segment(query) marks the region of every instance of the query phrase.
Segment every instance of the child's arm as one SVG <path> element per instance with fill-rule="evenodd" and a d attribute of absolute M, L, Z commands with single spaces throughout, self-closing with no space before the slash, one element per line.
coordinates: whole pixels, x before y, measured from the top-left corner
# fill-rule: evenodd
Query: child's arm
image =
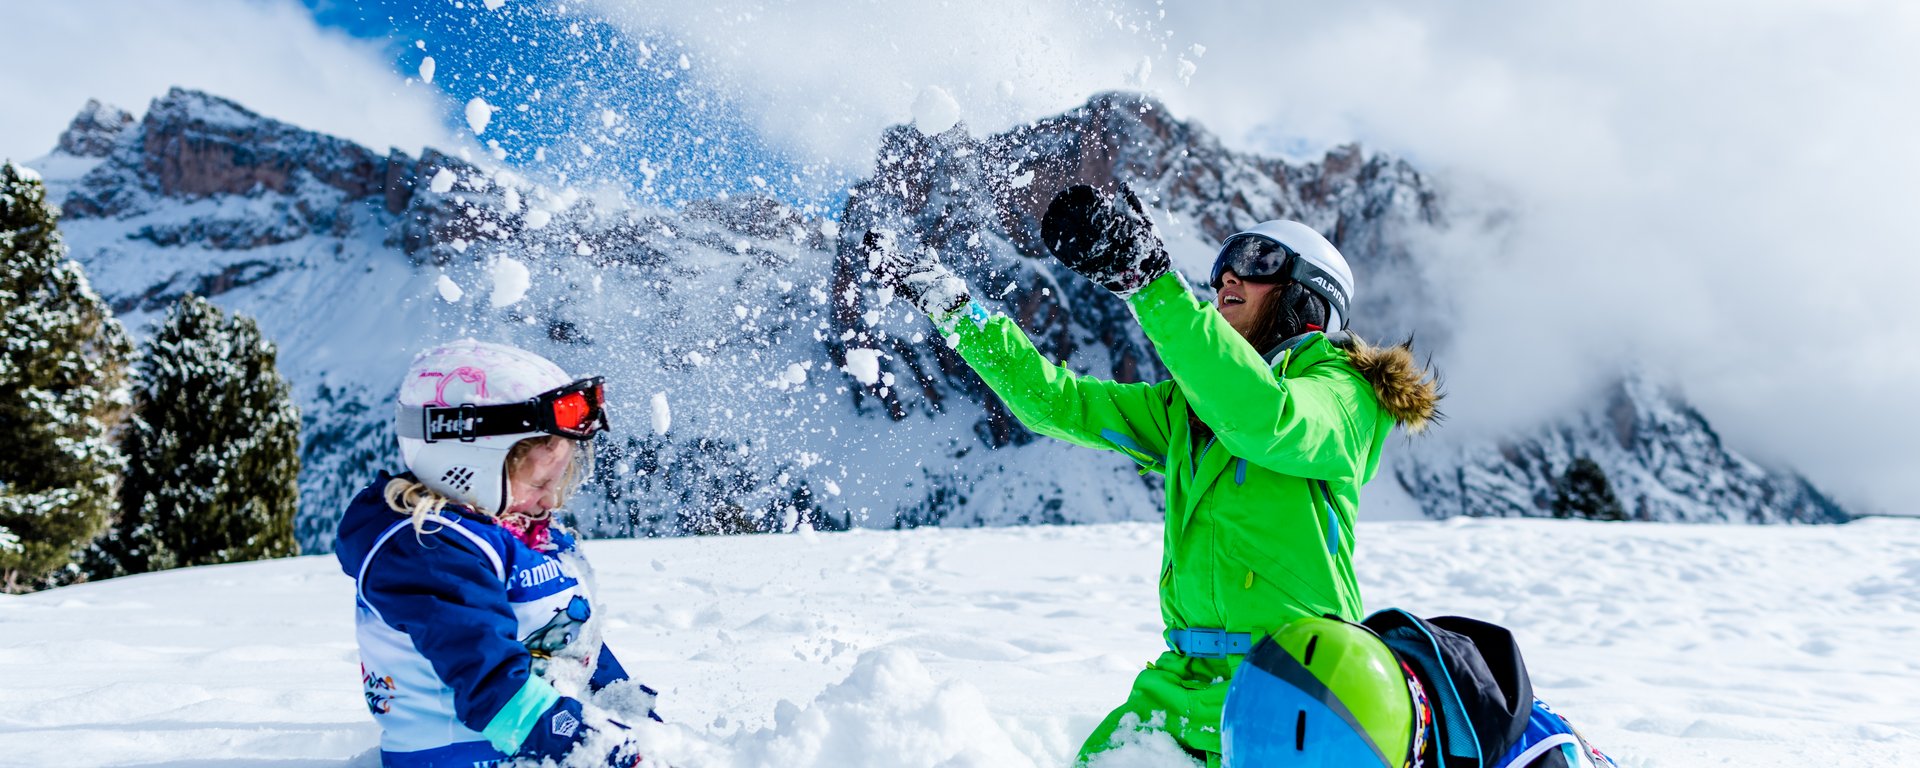
<path fill-rule="evenodd" d="M 480 550 L 484 545 L 444 531 L 423 535 L 403 530 L 378 550 L 361 579 L 361 591 L 366 601 L 389 625 L 406 634 L 442 680 L 454 691 L 454 712 L 464 725 L 484 735 L 495 748 L 510 755 L 551 729 L 537 727 L 564 709 L 579 717 L 580 703 L 557 693 L 546 681 L 531 673 L 530 654 L 517 638 L 518 624 L 508 603 L 502 575 L 493 568 L 498 558 Z"/>

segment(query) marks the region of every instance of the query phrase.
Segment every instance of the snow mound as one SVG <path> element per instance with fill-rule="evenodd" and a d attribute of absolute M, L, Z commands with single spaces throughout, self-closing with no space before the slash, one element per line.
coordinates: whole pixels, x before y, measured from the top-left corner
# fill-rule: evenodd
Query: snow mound
<path fill-rule="evenodd" d="M 825 690 L 805 709 L 784 701 L 775 708 L 775 726 L 740 736 L 733 765 L 838 768 L 892 768 L 903 765 L 1002 768 L 1036 765 L 1016 748 L 1012 739 L 992 714 L 981 691 L 961 681 L 939 682 L 910 652 L 899 648 L 884 648 L 861 655 L 846 680 Z"/>

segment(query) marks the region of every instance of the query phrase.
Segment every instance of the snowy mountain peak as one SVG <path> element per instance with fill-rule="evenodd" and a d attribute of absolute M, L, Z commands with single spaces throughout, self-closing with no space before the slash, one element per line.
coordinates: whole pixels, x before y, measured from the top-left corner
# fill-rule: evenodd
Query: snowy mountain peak
<path fill-rule="evenodd" d="M 1689 522 L 1814 523 L 1846 522 L 1851 516 L 1797 473 L 1767 469 L 1725 446 L 1709 422 L 1676 391 L 1644 371 L 1622 375 L 1594 404 L 1571 417 L 1526 435 L 1480 444 L 1414 444 L 1407 460 L 1398 463 L 1398 475 L 1430 516 L 1566 516 L 1566 493 L 1578 463 L 1589 462 L 1586 474 L 1598 476 L 1627 519 Z"/>
<path fill-rule="evenodd" d="M 69 217 L 125 217 L 151 212 L 170 203 L 226 196 L 257 198 L 267 196 L 360 199 L 381 189 L 384 176 L 379 156 L 351 142 L 311 132 L 258 115 L 230 101 L 196 91 L 175 88 L 151 104 L 145 117 L 124 141 L 117 141 L 105 161 L 84 178 L 65 204 Z"/>
<path fill-rule="evenodd" d="M 103 158 L 110 154 L 128 128 L 135 123 L 133 114 L 94 99 L 90 99 L 59 138 L 56 150 L 73 156 Z"/>

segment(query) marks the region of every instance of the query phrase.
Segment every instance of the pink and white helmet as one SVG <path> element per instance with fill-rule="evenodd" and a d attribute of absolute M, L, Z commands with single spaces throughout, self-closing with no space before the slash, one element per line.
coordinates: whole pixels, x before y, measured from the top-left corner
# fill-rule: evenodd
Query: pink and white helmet
<path fill-rule="evenodd" d="M 584 441 L 605 426 L 604 399 L 599 378 L 576 380 L 551 360 L 510 345 L 465 339 L 427 349 L 414 358 L 400 386 L 395 425 L 404 464 L 423 484 L 451 500 L 489 514 L 497 514 L 510 504 L 505 463 L 510 448 L 521 440 L 553 433 Z"/>

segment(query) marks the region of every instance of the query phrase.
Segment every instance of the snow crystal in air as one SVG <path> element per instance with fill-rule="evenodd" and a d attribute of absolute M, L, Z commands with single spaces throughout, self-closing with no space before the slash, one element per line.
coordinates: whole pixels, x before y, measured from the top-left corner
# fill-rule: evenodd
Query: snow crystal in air
<path fill-rule="evenodd" d="M 807 381 L 807 371 L 805 367 L 798 363 L 794 363 L 787 366 L 782 377 L 783 382 L 790 387 L 802 385 Z"/>
<path fill-rule="evenodd" d="M 464 291 L 447 275 L 443 274 L 438 277 L 436 286 L 439 294 L 443 300 L 449 303 L 458 303 L 464 295 Z"/>
<path fill-rule="evenodd" d="M 671 428 L 671 415 L 668 400 L 665 392 L 657 392 L 652 395 L 650 404 L 651 408 L 651 425 L 655 433 L 664 435 Z"/>
<path fill-rule="evenodd" d="M 864 384 L 871 386 L 877 384 L 880 378 L 879 361 L 882 355 L 878 349 L 854 348 L 846 351 L 846 364 L 842 369 Z"/>
<path fill-rule="evenodd" d="M 1020 189 L 1029 186 L 1035 178 L 1035 174 L 1032 170 L 1028 170 L 1012 178 L 1009 183 L 1010 187 L 1014 189 Z"/>
<path fill-rule="evenodd" d="M 483 4 L 486 9 L 490 11 L 497 10 L 504 6 L 506 0 L 483 0 Z"/>
<path fill-rule="evenodd" d="M 915 100 L 912 107 L 914 124 L 921 133 L 928 135 L 934 135 L 942 133 L 953 127 L 960 120 L 960 108 L 954 98 L 945 90 L 937 86 L 928 86 L 922 90 Z"/>
<path fill-rule="evenodd" d="M 539 209 L 530 209 L 524 217 L 524 223 L 528 229 L 539 229 L 544 227 L 551 221 L 552 217 L 551 213 L 545 210 Z"/>
<path fill-rule="evenodd" d="M 1197 70 L 1197 65 L 1192 61 L 1183 56 L 1178 59 L 1178 67 L 1177 76 L 1183 84 L 1189 84 L 1193 75 Z"/>
<path fill-rule="evenodd" d="M 604 109 L 601 114 L 601 121 L 604 127 L 612 128 L 618 120 L 618 115 L 610 109 Z"/>
<path fill-rule="evenodd" d="M 493 288 L 489 299 L 492 306 L 497 308 L 511 305 L 524 298 L 530 287 L 530 272 L 524 263 L 510 257 L 500 257 L 492 267 Z"/>
<path fill-rule="evenodd" d="M 451 190 L 457 179 L 456 175 L 446 168 L 438 170 L 431 180 L 429 186 L 432 192 L 439 194 L 444 194 Z"/>
<path fill-rule="evenodd" d="M 427 56 L 422 61 L 419 67 L 419 75 L 422 81 L 426 83 L 432 83 L 436 67 L 436 62 L 433 56 Z"/>
<path fill-rule="evenodd" d="M 1143 57 L 1134 71 L 1131 76 L 1132 84 L 1137 87 L 1145 87 L 1148 81 L 1152 71 L 1152 62 L 1150 57 Z"/>
<path fill-rule="evenodd" d="M 467 103 L 465 110 L 465 117 L 470 128 L 476 135 L 483 134 L 491 119 L 493 108 L 483 98 L 475 97 Z"/>

